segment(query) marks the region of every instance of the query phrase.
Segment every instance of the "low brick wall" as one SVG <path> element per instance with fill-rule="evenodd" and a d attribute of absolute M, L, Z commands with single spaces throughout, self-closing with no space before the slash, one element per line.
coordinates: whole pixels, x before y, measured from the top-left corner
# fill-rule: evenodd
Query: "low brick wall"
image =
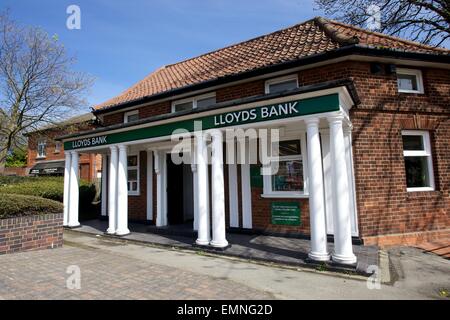
<path fill-rule="evenodd" d="M 450 229 L 445 229 L 443 230 L 438 230 L 418 232 L 399 234 L 394 234 L 384 235 L 369 237 L 363 237 L 364 245 L 376 245 L 382 248 L 387 248 L 389 247 L 402 245 L 405 246 L 415 246 L 425 242 L 442 241 L 447 241 L 450 245 Z"/>
<path fill-rule="evenodd" d="M 38 215 L 4 219 L 0 219 L 0 255 L 17 252 L 61 247 L 63 242 L 63 218 L 62 214 L 48 214 L 44 215 Z"/>

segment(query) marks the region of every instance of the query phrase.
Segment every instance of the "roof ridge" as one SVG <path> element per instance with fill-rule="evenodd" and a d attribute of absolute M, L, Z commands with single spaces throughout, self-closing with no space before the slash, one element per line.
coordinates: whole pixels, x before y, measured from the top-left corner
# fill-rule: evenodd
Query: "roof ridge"
<path fill-rule="evenodd" d="M 442 47 L 435 47 L 428 45 L 426 45 L 416 41 L 409 40 L 395 36 L 389 35 L 384 33 L 373 31 L 356 26 L 341 22 L 336 20 L 330 19 L 325 19 L 321 17 L 319 17 L 331 23 L 335 24 L 352 29 L 364 32 L 368 34 L 379 36 L 404 43 L 421 47 L 425 49 L 444 51 L 446 52 L 450 50 Z"/>
<path fill-rule="evenodd" d="M 306 24 L 315 20 L 315 18 L 312 18 L 296 24 L 265 34 L 246 40 L 231 44 L 224 47 L 219 48 L 190 58 L 170 64 L 168 64 L 164 66 L 165 68 L 169 67 L 199 58 L 208 55 L 212 54 L 216 52 L 220 51 L 240 45 L 254 41 L 274 34 L 279 33 L 286 30 L 302 25 Z"/>
<path fill-rule="evenodd" d="M 318 16 L 313 19 L 325 33 L 328 36 L 333 40 L 341 44 L 346 45 L 357 44 L 359 43 L 359 39 L 356 35 L 350 36 L 346 36 L 342 34 L 331 25 L 333 20 L 329 20 L 320 16 Z"/>

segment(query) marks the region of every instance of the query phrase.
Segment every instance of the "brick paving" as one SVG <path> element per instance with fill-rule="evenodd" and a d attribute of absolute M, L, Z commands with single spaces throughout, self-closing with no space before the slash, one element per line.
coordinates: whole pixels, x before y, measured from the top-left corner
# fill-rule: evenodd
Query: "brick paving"
<path fill-rule="evenodd" d="M 89 247 L 70 246 L 66 245 L 62 248 L 21 253 L 0 256 L 0 299 L 36 299 L 40 300 L 61 299 L 186 299 L 272 299 L 271 295 L 229 280 L 220 279 L 189 272 L 180 269 L 152 264 L 131 257 Z M 67 273 L 67 268 L 74 265 L 79 266 L 81 274 L 81 289 L 67 289 L 66 282 L 71 275 Z"/>

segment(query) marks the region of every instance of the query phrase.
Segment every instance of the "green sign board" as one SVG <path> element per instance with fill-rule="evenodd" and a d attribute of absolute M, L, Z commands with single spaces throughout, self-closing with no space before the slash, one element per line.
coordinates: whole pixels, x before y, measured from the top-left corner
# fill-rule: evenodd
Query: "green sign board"
<path fill-rule="evenodd" d="M 205 130 L 273 120 L 289 118 L 311 114 L 335 111 L 339 110 L 339 98 L 338 93 L 322 96 L 263 106 L 242 110 L 223 113 L 186 120 L 178 121 L 142 128 L 133 129 L 131 128 L 127 131 L 99 135 L 94 137 L 84 138 L 81 137 L 72 141 L 68 141 L 64 143 L 64 149 L 69 150 L 93 147 L 159 137 L 170 136 L 177 129 L 184 129 L 190 132 L 198 130 L 195 122 L 201 122 L 201 130 Z"/>
<path fill-rule="evenodd" d="M 251 186 L 257 188 L 263 188 L 263 177 L 261 174 L 261 168 L 259 165 L 253 164 L 249 166 L 251 167 L 250 168 Z"/>
<path fill-rule="evenodd" d="M 284 225 L 299 226 L 301 223 L 301 219 L 300 217 L 301 211 L 298 203 L 292 202 L 272 202 L 271 212 L 272 214 L 272 224 L 277 225 Z"/>

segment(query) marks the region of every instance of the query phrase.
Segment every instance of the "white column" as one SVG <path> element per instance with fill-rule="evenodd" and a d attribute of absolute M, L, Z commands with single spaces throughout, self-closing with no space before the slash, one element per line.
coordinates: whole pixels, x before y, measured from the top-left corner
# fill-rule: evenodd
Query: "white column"
<path fill-rule="evenodd" d="M 194 231 L 198 231 L 198 184 L 197 171 L 197 167 L 195 157 L 195 152 L 194 152 L 191 157 L 191 167 L 193 178 L 193 200 L 194 206 L 193 204 L 194 210 L 194 214 L 193 229 Z"/>
<path fill-rule="evenodd" d="M 218 130 L 214 130 L 211 134 L 212 140 L 212 169 L 211 173 L 212 195 L 212 240 L 210 243 L 212 246 L 222 248 L 228 246 L 228 243 L 226 239 L 225 210 L 224 185 L 223 158 L 223 139 L 222 132 Z"/>
<path fill-rule="evenodd" d="M 107 191 L 108 193 L 107 182 L 108 162 L 107 156 L 106 154 L 102 154 L 102 164 L 101 185 L 101 215 L 103 216 L 107 216 Z"/>
<path fill-rule="evenodd" d="M 165 159 L 163 151 L 154 151 L 154 169 L 156 176 L 157 186 L 157 208 L 156 227 L 162 227 L 167 225 L 166 213 L 166 205 L 165 201 L 166 197 L 165 195 L 166 191 L 165 182 L 165 167 L 164 163 Z"/>
<path fill-rule="evenodd" d="M 110 146 L 109 169 L 109 175 L 108 179 L 109 183 L 108 196 L 108 206 L 109 226 L 107 230 L 107 234 L 115 234 L 117 229 L 117 180 L 118 158 L 118 150 L 116 146 Z"/>
<path fill-rule="evenodd" d="M 351 231 L 351 224 L 349 196 L 349 190 L 345 150 L 345 144 L 343 132 L 343 116 L 335 116 L 328 119 L 330 126 L 330 146 L 332 170 L 333 198 L 334 251 L 332 257 L 333 261 L 344 264 L 353 264 L 357 261 L 356 257 L 353 253 Z"/>
<path fill-rule="evenodd" d="M 226 151 L 232 153 L 226 158 L 231 162 L 227 164 L 228 168 L 228 179 L 229 201 L 230 228 L 231 227 L 239 228 L 239 215 L 238 196 L 237 173 L 236 151 L 234 138 L 233 140 L 226 143 L 228 147 Z"/>
<path fill-rule="evenodd" d="M 324 189 L 323 180 L 323 175 L 320 140 L 318 127 L 319 123 L 319 118 L 312 118 L 305 120 L 307 127 L 307 148 L 308 162 L 309 184 L 309 199 L 310 221 L 311 245 L 311 250 L 308 255 L 311 259 L 319 261 L 326 261 L 330 259 L 330 256 L 327 250 L 327 239 L 325 213 Z"/>
<path fill-rule="evenodd" d="M 80 226 L 79 219 L 79 177 L 78 178 L 79 172 L 79 154 L 75 151 L 71 151 L 71 155 L 70 178 L 69 200 L 68 223 L 68 227 L 73 228 Z"/>
<path fill-rule="evenodd" d="M 119 151 L 117 185 L 117 226 L 116 235 L 122 236 L 130 233 L 128 226 L 128 192 L 127 169 L 127 146 L 123 145 L 119 145 Z"/>
<path fill-rule="evenodd" d="M 70 191 L 70 181 L 71 159 L 71 152 L 66 150 L 65 155 L 65 160 L 64 179 L 64 183 L 63 204 L 64 207 L 63 212 L 63 224 L 64 226 L 68 226 L 69 221 Z"/>
<path fill-rule="evenodd" d="M 146 211 L 147 220 L 152 221 L 153 219 L 153 160 L 153 153 L 151 150 L 147 150 L 147 175 L 146 179 L 147 187 L 147 213 Z"/>
<path fill-rule="evenodd" d="M 244 143 L 244 148 L 240 147 L 238 152 L 241 152 L 242 149 L 244 149 L 245 154 L 240 156 L 240 159 L 245 159 L 244 163 L 241 164 L 241 189 L 242 193 L 241 197 L 242 201 L 242 220 L 243 228 L 252 229 L 252 199 L 250 179 L 250 163 L 249 146 L 249 142 L 246 138 L 245 140 L 239 143 Z"/>
<path fill-rule="evenodd" d="M 208 200 L 209 196 L 208 183 L 208 162 L 207 151 L 206 138 L 203 132 L 198 132 L 196 138 L 196 150 L 197 172 L 198 190 L 197 194 L 198 208 L 198 237 L 196 241 L 197 245 L 208 245 L 210 241 L 210 235 L 208 213 L 209 215 Z"/>

